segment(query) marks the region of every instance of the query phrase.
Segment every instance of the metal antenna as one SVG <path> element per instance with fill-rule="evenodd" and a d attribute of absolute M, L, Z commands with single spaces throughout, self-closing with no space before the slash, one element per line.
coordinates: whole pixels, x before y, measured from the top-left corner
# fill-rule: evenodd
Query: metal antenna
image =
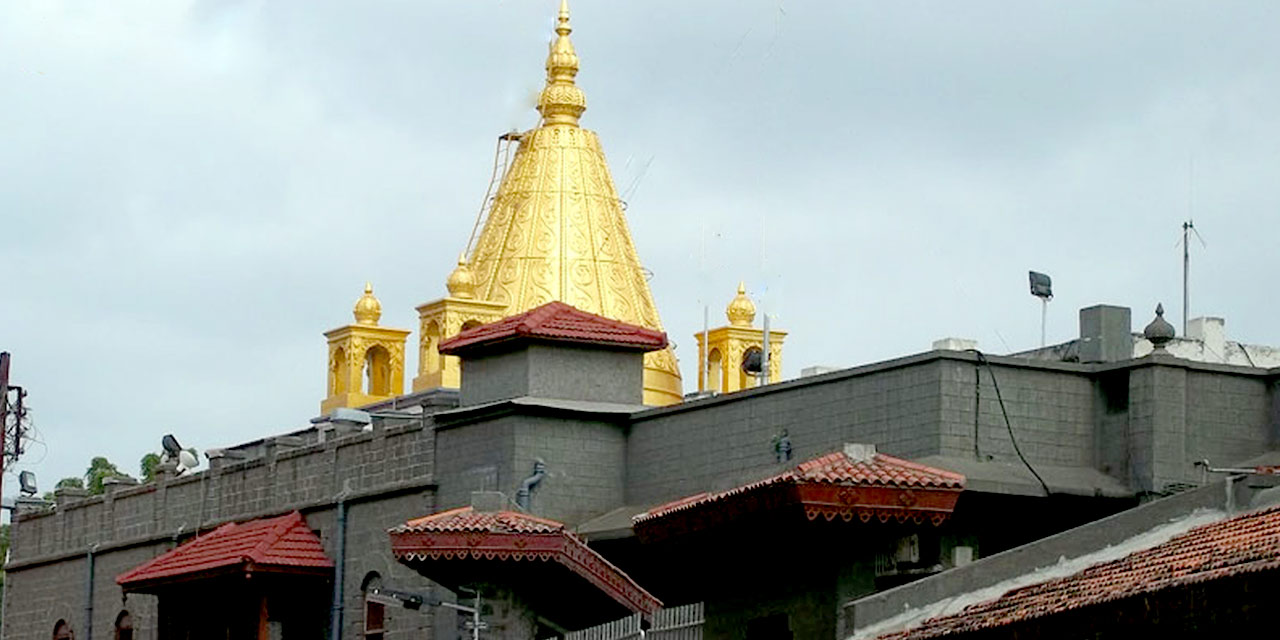
<path fill-rule="evenodd" d="M 1189 235 L 1193 233 L 1203 248 L 1207 248 L 1207 244 L 1196 229 L 1193 222 L 1193 182 L 1194 158 L 1189 158 L 1188 169 L 1187 218 L 1182 224 L 1182 235 L 1181 242 L 1183 250 L 1183 314 L 1182 331 L 1184 338 L 1187 334 L 1188 322 L 1190 317 L 1189 300 L 1189 272 L 1190 268 Z"/>
<path fill-rule="evenodd" d="M 1183 335 L 1187 336 L 1187 328 L 1190 315 L 1189 302 L 1189 275 L 1190 265 L 1189 242 L 1189 234 L 1194 234 L 1203 248 L 1207 248 L 1207 244 L 1196 229 L 1192 220 L 1188 218 L 1182 225 L 1182 238 L 1180 242 L 1183 249 Z"/>

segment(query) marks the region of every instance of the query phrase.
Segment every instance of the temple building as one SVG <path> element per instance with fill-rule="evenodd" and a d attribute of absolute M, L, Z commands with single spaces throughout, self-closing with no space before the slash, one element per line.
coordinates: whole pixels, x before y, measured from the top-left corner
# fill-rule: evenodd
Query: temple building
<path fill-rule="evenodd" d="M 467 327 L 514 315 L 553 301 L 562 301 L 584 311 L 661 331 L 662 325 L 597 133 L 580 127 L 579 120 L 586 108 L 585 96 L 574 80 L 579 71 L 579 59 L 570 38 L 569 10 L 566 4 L 561 9 L 546 64 L 546 84 L 536 105 L 542 120 L 533 130 L 503 136 L 518 146 L 481 221 L 479 231 L 448 280 L 448 297 L 418 306 L 420 321 L 419 371 L 412 388 L 416 391 L 443 386 L 456 388 L 459 382 L 457 358 L 439 353 L 439 343 Z M 676 357 L 670 348 L 653 352 L 645 357 L 644 402 L 652 406 L 679 403 L 683 393 Z"/>
<path fill-rule="evenodd" d="M 780 373 L 784 332 L 767 326 L 741 284 L 725 309 L 727 324 L 698 333 L 698 391 L 687 398 L 597 138 L 577 124 L 585 108 L 566 5 L 562 3 L 547 61 L 538 128 L 509 137 L 517 149 L 469 246 L 446 281 L 446 297 L 420 305 L 419 372 L 404 392 L 405 330 L 379 326 L 382 305 L 368 285 L 354 307 L 354 322 L 327 332 L 327 382 L 320 415 L 250 441 L 206 450 L 207 467 L 191 471 L 167 460 L 145 485 L 112 478 L 101 495 L 60 487 L 52 504 L 31 497 L 16 507 L 4 585 L 1 639 L 54 638 L 313 638 L 383 640 L 399 638 L 734 640 L 967 637 L 1132 637 L 1132 620 L 1158 620 L 1174 637 L 1197 628 L 1239 631 L 1217 612 L 1256 622 L 1278 581 L 1280 520 L 1267 497 L 1280 466 L 1280 370 L 1251 345 L 1229 359 L 1207 362 L 1163 318 L 1163 308 L 1138 332 L 1126 307 L 1099 305 L 1083 309 L 1074 345 L 1010 355 L 983 354 L 971 341 L 942 340 L 928 351 L 787 380 Z M 1038 615 L 1008 616 L 1007 602 L 1037 607 Z M 1076 592 L 1087 596 L 1079 612 L 1066 603 Z M 1165 577 L 1150 589 L 1141 585 L 1153 572 Z"/>

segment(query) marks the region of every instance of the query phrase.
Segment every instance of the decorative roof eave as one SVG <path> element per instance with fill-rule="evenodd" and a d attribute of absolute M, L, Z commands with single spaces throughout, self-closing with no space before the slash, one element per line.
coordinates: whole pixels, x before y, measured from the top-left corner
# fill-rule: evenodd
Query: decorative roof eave
<path fill-rule="evenodd" d="M 665 332 L 608 318 L 581 310 L 562 302 L 553 301 L 523 313 L 466 330 L 440 343 L 439 352 L 446 355 L 460 355 L 472 351 L 493 349 L 514 342 L 562 343 L 597 346 L 629 351 L 648 352 L 665 348 L 668 343 Z"/>
<path fill-rule="evenodd" d="M 492 560 L 505 561 L 537 560 L 554 562 L 565 567 L 628 609 L 648 617 L 661 608 L 661 602 L 642 588 L 623 572 L 565 529 L 563 524 L 512 512 L 500 512 L 499 516 L 509 519 L 529 519 L 532 531 L 493 531 L 463 524 L 453 531 L 445 520 L 430 521 L 432 517 L 416 520 L 389 531 L 393 556 L 403 564 L 445 560 L 468 561 Z M 471 512 L 470 507 L 439 515 L 454 513 L 464 516 Z"/>
<path fill-rule="evenodd" d="M 226 524 L 195 538 L 116 577 L 116 581 L 126 593 L 133 592 L 150 593 L 156 590 L 195 581 L 242 575 L 247 578 L 257 575 L 289 575 L 328 578 L 332 575 L 334 564 L 325 554 L 319 538 L 312 532 L 299 512 L 295 511 L 278 517 Z"/>
<path fill-rule="evenodd" d="M 653 542 L 719 526 L 751 514 L 799 506 L 808 520 L 824 520 L 899 522 L 929 523 L 938 526 L 950 516 L 966 484 L 962 475 L 875 453 L 870 460 L 855 461 L 840 452 L 805 462 L 792 470 L 723 492 L 697 494 L 659 506 L 633 518 L 633 528 L 642 542 Z M 860 471 L 863 477 L 851 475 L 850 471 Z"/>

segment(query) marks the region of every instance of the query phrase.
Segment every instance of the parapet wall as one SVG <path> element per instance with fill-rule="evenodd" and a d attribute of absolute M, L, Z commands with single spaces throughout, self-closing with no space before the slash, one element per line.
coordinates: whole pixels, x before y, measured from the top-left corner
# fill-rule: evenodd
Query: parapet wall
<path fill-rule="evenodd" d="M 434 435 L 430 425 L 414 422 L 356 433 L 296 448 L 268 447 L 263 457 L 237 461 L 187 476 L 165 479 L 142 486 L 117 489 L 112 493 L 57 506 L 52 512 L 19 516 L 14 532 L 11 570 L 67 554 L 80 554 L 94 544 L 103 548 L 138 543 L 159 537 L 184 537 L 195 531 L 224 523 L 331 503 L 349 480 L 353 493 L 390 491 L 402 486 L 427 485 L 433 481 Z"/>

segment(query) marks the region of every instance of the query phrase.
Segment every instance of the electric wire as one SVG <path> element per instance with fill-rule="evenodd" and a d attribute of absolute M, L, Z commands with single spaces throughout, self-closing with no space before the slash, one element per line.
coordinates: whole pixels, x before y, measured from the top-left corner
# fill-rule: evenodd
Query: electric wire
<path fill-rule="evenodd" d="M 970 349 L 975 353 L 980 364 L 985 367 L 992 382 L 1001 411 L 1014 451 L 1023 464 L 1040 484 L 1046 496 L 1050 496 L 1051 492 L 1047 484 L 1021 451 L 1016 439 L 998 383 L 993 370 L 985 355 L 977 349 Z"/>

